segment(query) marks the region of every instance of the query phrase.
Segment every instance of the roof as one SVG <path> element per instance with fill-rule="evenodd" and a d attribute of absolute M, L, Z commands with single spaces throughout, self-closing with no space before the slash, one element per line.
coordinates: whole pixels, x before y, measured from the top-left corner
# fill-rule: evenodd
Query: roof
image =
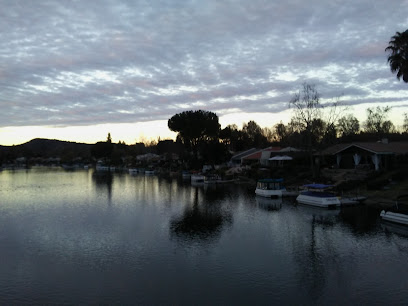
<path fill-rule="evenodd" d="M 321 153 L 324 155 L 334 155 L 340 153 L 345 150 L 353 146 L 376 154 L 408 154 L 408 142 L 404 141 L 400 142 L 392 142 L 388 143 L 378 142 L 363 142 L 353 143 L 339 144 L 332 146 L 328 148 Z"/>
<path fill-rule="evenodd" d="M 233 158 L 230 159 L 241 159 L 241 158 L 254 152 L 258 150 L 255 148 L 251 148 L 251 149 L 241 152 L 238 153 L 231 157 Z"/>
<path fill-rule="evenodd" d="M 293 158 L 289 156 L 285 155 L 282 156 L 279 155 L 275 156 L 271 158 L 268 159 L 272 161 L 275 160 L 280 160 L 278 161 L 285 160 L 293 160 Z"/>
<path fill-rule="evenodd" d="M 242 157 L 243 159 L 250 160 L 257 160 L 261 159 L 263 151 L 264 152 L 278 152 L 282 149 L 279 147 L 267 147 L 269 148 L 262 149 L 253 153 Z"/>

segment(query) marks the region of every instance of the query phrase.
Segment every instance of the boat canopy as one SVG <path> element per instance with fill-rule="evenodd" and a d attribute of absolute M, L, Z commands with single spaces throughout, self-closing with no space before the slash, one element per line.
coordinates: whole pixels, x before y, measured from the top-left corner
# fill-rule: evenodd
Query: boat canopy
<path fill-rule="evenodd" d="M 283 178 L 270 178 L 266 179 L 262 179 L 258 180 L 258 182 L 263 183 L 281 183 L 283 182 Z"/>
<path fill-rule="evenodd" d="M 326 189 L 334 187 L 334 185 L 318 184 L 305 184 L 307 185 L 303 185 L 303 187 L 311 189 Z"/>

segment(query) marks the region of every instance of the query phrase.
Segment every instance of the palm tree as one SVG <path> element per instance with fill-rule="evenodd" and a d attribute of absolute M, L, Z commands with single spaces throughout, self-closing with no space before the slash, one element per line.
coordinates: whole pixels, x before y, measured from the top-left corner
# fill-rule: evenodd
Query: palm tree
<path fill-rule="evenodd" d="M 408 83 L 408 29 L 402 33 L 398 32 L 392 37 L 387 48 L 384 51 L 389 52 L 388 61 L 392 73 L 396 73 L 398 81 L 402 77 L 404 82 Z"/>

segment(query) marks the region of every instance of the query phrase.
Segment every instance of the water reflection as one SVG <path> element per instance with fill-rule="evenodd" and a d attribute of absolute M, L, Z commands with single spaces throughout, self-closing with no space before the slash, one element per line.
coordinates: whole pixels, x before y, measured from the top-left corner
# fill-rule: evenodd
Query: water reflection
<path fill-rule="evenodd" d="M 381 211 L 362 205 L 361 206 L 349 207 L 343 207 L 340 212 L 339 216 L 341 220 L 344 224 L 349 226 L 354 234 L 359 235 L 363 235 L 369 232 L 376 232 L 378 229 L 378 217 Z"/>
<path fill-rule="evenodd" d="M 276 211 L 281 209 L 282 207 L 283 202 L 282 198 L 273 199 L 269 198 L 262 197 L 256 196 L 256 203 L 258 207 L 264 210 L 269 211 Z"/>
<path fill-rule="evenodd" d="M 224 226 L 231 224 L 232 220 L 231 214 L 223 210 L 220 203 L 214 203 L 215 199 L 208 198 L 203 201 L 199 201 L 200 188 L 195 188 L 194 198 L 191 205 L 185 205 L 185 209 L 181 216 L 173 217 L 170 222 L 170 230 L 172 234 L 177 237 L 189 240 L 194 240 L 198 239 L 203 240 L 211 240 L 220 235 Z"/>
<path fill-rule="evenodd" d="M 112 187 L 114 178 L 112 173 L 108 171 L 94 171 L 92 175 L 92 179 L 96 187 L 98 193 L 102 192 L 106 192 L 109 200 L 109 203 L 111 203 L 112 197 Z"/>
<path fill-rule="evenodd" d="M 0 304 L 107 304 L 227 304 L 339 305 L 396 304 L 408 299 L 406 287 L 408 239 L 404 233 L 379 222 L 379 216 L 367 207 L 356 207 L 334 210 L 328 210 L 296 205 L 285 199 L 282 204 L 272 200 L 257 198 L 243 186 L 209 186 L 193 187 L 188 183 L 160 178 L 106 173 L 49 171 L 12 172 L 2 171 L 0 176 L 0 246 L 2 253 L 0 264 Z M 111 200 L 116 205 L 108 205 Z"/>
<path fill-rule="evenodd" d="M 391 223 L 384 221 L 381 222 L 381 227 L 387 235 L 388 234 L 396 234 L 399 236 L 408 238 L 408 226 Z"/>

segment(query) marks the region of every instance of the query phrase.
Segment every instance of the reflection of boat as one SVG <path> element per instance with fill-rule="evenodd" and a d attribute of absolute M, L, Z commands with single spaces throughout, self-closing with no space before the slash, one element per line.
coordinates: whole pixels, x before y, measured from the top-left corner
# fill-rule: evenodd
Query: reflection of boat
<path fill-rule="evenodd" d="M 282 197 L 284 192 L 286 192 L 286 189 L 283 184 L 283 180 L 284 179 L 281 178 L 277 179 L 264 179 L 258 180 L 255 192 L 256 195 L 269 198 L 273 198 Z"/>
<path fill-rule="evenodd" d="M 396 224 L 396 223 L 383 222 L 381 225 L 382 229 L 386 232 L 388 232 L 396 234 L 401 236 L 408 237 L 408 227 L 405 225 Z"/>
<path fill-rule="evenodd" d="M 308 184 L 303 186 L 305 189 L 305 191 L 302 191 L 296 199 L 298 203 L 302 204 L 309 205 L 326 208 L 334 208 L 341 205 L 339 198 L 330 190 L 333 186 L 332 185 L 318 184 Z"/>
<path fill-rule="evenodd" d="M 281 197 L 272 199 L 273 198 L 269 198 L 258 196 L 256 196 L 256 200 L 257 206 L 263 209 L 268 211 L 277 210 L 281 209 L 282 205 L 283 202 Z"/>
<path fill-rule="evenodd" d="M 333 225 L 338 222 L 340 211 L 340 209 L 322 209 L 318 207 L 314 206 L 312 206 L 298 205 L 296 208 L 302 215 L 309 219 L 311 218 L 314 222 L 318 224 L 329 225 Z"/>

